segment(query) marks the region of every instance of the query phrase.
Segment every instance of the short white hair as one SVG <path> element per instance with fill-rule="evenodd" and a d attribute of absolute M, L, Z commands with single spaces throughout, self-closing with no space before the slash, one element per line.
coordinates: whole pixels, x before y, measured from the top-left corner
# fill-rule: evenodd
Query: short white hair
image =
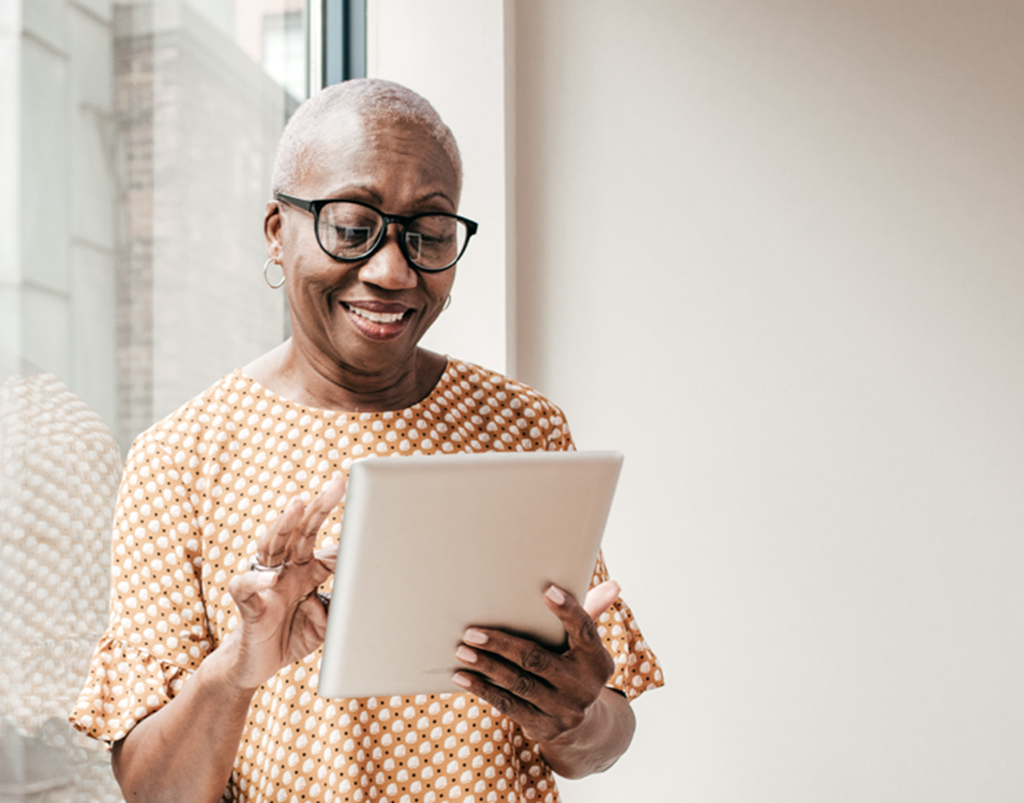
<path fill-rule="evenodd" d="M 278 144 L 272 179 L 272 193 L 290 192 L 301 179 L 304 169 L 326 156 L 327 146 L 324 124 L 341 114 L 354 113 L 365 121 L 390 123 L 409 123 L 422 127 L 439 145 L 451 161 L 457 180 L 457 191 L 461 193 L 462 163 L 457 144 L 451 131 L 431 104 L 419 94 L 397 83 L 381 79 L 365 78 L 351 80 L 326 87 L 299 106 L 288 122 Z"/>

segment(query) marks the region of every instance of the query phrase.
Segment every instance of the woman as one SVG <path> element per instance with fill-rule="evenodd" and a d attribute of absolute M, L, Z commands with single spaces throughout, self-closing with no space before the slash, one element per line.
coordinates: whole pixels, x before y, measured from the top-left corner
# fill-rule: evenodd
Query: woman
<path fill-rule="evenodd" d="M 575 777 L 606 768 L 627 748 L 634 725 L 627 699 L 661 679 L 627 609 L 616 596 L 600 563 L 585 608 L 553 586 L 544 596 L 570 635 L 570 650 L 558 655 L 499 631 L 471 628 L 455 654 L 464 669 L 452 677 L 467 693 L 334 701 L 315 696 L 326 612 L 316 592 L 331 576 L 347 468 L 365 454 L 573 448 L 562 413 L 542 396 L 495 373 L 421 349 L 417 342 L 445 307 L 454 281 L 454 266 L 476 225 L 457 216 L 462 170 L 454 140 L 429 103 L 403 87 L 383 81 L 355 81 L 326 89 L 298 109 L 282 136 L 264 227 L 270 264 L 280 265 L 291 311 L 293 337 L 206 392 L 139 437 L 129 455 L 116 518 L 111 622 L 72 720 L 84 732 L 112 743 L 114 771 L 128 799 L 189 801 L 258 800 L 517 801 L 558 799 L 552 772 Z"/>

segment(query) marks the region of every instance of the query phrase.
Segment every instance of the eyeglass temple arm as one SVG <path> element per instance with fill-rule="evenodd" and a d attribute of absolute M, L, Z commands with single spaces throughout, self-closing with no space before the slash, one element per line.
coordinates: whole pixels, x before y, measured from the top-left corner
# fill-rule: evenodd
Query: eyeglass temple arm
<path fill-rule="evenodd" d="M 314 210 L 314 202 L 301 199 L 282 193 L 275 193 L 274 198 L 279 201 L 283 202 L 312 213 Z"/>

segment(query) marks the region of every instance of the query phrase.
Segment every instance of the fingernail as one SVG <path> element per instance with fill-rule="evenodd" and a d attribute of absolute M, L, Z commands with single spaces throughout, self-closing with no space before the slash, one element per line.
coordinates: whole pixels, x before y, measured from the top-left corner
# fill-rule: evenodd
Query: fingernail
<path fill-rule="evenodd" d="M 486 634 L 476 629 L 470 628 L 465 631 L 463 639 L 466 643 L 477 645 L 483 645 L 488 642 L 488 638 Z"/>
<path fill-rule="evenodd" d="M 555 604 L 558 605 L 562 605 L 565 601 L 565 597 L 561 590 L 557 586 L 551 585 L 545 592 L 545 596 Z"/>
<path fill-rule="evenodd" d="M 475 652 L 464 645 L 460 645 L 456 651 L 456 656 L 458 659 L 468 663 L 475 663 L 477 660 L 477 656 Z"/>
<path fill-rule="evenodd" d="M 459 686 L 465 688 L 470 688 L 471 683 L 469 678 L 465 675 L 461 673 L 455 673 L 452 677 L 452 681 Z"/>

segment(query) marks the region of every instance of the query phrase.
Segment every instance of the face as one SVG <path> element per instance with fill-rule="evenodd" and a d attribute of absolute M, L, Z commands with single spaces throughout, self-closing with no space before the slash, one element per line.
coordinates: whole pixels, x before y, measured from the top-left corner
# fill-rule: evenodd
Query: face
<path fill-rule="evenodd" d="M 264 220 L 269 255 L 278 258 L 283 266 L 292 321 L 293 343 L 318 372 L 344 385 L 346 374 L 387 379 L 410 369 L 415 362 L 418 341 L 441 312 L 454 280 L 455 267 L 440 273 L 421 273 L 410 266 L 398 246 L 399 226 L 391 224 L 382 247 L 369 258 L 356 262 L 338 262 L 322 251 L 317 242 L 311 213 L 273 201 Z M 364 202 L 390 214 L 406 216 L 426 212 L 457 212 L 459 179 L 441 147 L 420 127 L 360 120 L 351 115 L 326 128 L 331 141 L 305 170 L 297 187 L 284 188 L 287 193 L 305 199 L 344 199 Z"/>

